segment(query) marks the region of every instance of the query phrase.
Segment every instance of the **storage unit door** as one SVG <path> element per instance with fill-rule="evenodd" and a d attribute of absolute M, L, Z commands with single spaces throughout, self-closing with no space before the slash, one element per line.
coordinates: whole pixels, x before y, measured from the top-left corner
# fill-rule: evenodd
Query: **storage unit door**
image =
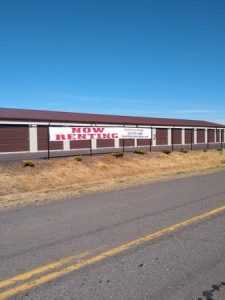
<path fill-rule="evenodd" d="M 78 140 L 76 141 L 74 140 L 70 142 L 70 148 L 73 149 L 90 149 L 91 147 L 91 140 Z"/>
<path fill-rule="evenodd" d="M 0 125 L 0 152 L 12 152 L 25 151 L 29 151 L 29 131 L 28 126 L 10 125 Z"/>
<path fill-rule="evenodd" d="M 98 148 L 111 147 L 113 148 L 114 146 L 114 139 L 97 139 L 97 146 Z"/>
<path fill-rule="evenodd" d="M 193 142 L 193 130 L 191 129 L 185 129 L 185 144 L 192 144 Z"/>
<path fill-rule="evenodd" d="M 168 129 L 162 128 L 157 128 L 156 131 L 156 145 L 167 145 L 168 143 Z"/>
<path fill-rule="evenodd" d="M 37 127 L 38 145 L 38 150 L 47 150 L 48 148 L 48 127 L 44 126 L 39 126 Z M 49 149 L 52 150 L 62 150 L 63 148 L 63 142 L 61 141 L 53 141 L 49 142 Z"/>
<path fill-rule="evenodd" d="M 176 145 L 177 144 L 182 144 L 182 129 L 180 129 L 174 128 L 176 129 L 172 129 L 172 143 Z"/>
<path fill-rule="evenodd" d="M 215 141 L 215 133 L 214 129 L 208 129 L 208 142 L 210 143 L 214 143 Z"/>
<path fill-rule="evenodd" d="M 197 143 L 205 143 L 205 130 L 203 129 L 198 129 L 197 132 Z"/>
<path fill-rule="evenodd" d="M 140 146 L 150 146 L 151 140 L 149 139 L 137 139 L 137 145 Z"/>
<path fill-rule="evenodd" d="M 224 130 L 222 130 L 221 133 L 221 142 L 225 143 L 224 142 Z"/>
<path fill-rule="evenodd" d="M 220 141 L 220 131 L 218 128 L 216 131 L 216 142 L 219 143 Z"/>
<path fill-rule="evenodd" d="M 121 148 L 123 146 L 123 142 L 125 147 L 134 146 L 134 139 L 124 139 L 124 143 L 122 138 L 121 140 L 120 138 L 120 142 L 119 143 Z"/>

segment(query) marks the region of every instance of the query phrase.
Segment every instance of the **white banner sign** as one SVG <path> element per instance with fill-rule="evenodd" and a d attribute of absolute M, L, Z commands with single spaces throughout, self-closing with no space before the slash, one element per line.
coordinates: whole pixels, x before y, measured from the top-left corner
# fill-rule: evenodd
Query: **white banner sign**
<path fill-rule="evenodd" d="M 118 138 L 123 139 L 151 139 L 151 128 L 144 128 L 112 127 L 50 127 L 49 130 L 50 141 L 58 141 L 75 140 L 79 140 L 102 139 L 114 139 Z"/>

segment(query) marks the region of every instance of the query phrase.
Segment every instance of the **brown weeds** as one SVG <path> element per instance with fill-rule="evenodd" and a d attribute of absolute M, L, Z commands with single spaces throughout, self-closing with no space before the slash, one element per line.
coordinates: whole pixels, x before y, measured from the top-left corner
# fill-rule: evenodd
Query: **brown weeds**
<path fill-rule="evenodd" d="M 82 157 L 82 161 L 78 161 L 72 158 L 60 159 L 53 159 L 49 161 L 35 161 L 35 168 L 24 168 L 22 164 L 8 165 L 0 165 L 0 208 L 12 206 L 19 204 L 25 205 L 34 202 L 39 202 L 48 199 L 56 199 L 75 196 L 85 192 L 108 190 L 133 184 L 137 184 L 175 175 L 182 174 L 199 173 L 211 169 L 224 168 L 225 155 L 217 151 L 210 151 L 206 152 L 200 151 L 195 151 L 187 153 L 175 152 L 169 155 L 162 153 L 156 153 L 143 155 L 127 154 L 124 157 L 117 159 L 111 155 L 87 157 Z"/>

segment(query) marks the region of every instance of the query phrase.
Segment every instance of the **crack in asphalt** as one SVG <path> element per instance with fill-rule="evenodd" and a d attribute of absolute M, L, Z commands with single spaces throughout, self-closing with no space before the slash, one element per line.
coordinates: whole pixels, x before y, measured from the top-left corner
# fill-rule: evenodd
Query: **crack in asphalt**
<path fill-rule="evenodd" d="M 203 291 L 202 293 L 202 297 L 200 297 L 196 300 L 216 300 L 215 295 L 215 293 L 219 292 L 219 290 L 220 292 L 222 288 L 223 289 L 225 293 L 225 281 L 222 281 L 218 284 L 213 284 L 211 287 L 211 289 Z"/>

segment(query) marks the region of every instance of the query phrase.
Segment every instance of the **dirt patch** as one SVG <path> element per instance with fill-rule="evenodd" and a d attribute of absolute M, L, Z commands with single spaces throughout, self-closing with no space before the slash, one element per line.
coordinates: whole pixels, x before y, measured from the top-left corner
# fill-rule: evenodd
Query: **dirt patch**
<path fill-rule="evenodd" d="M 186 153 L 175 152 L 170 154 L 158 153 L 147 153 L 143 155 L 135 154 L 126 154 L 122 157 L 117 158 L 109 154 L 108 155 L 88 157 L 58 159 L 33 161 L 35 165 L 34 167 L 27 166 L 26 168 L 22 162 L 5 164 L 0 165 L 0 209 L 14 207 L 18 205 L 27 205 L 34 202 L 39 203 L 50 199 L 53 200 L 71 198 L 86 192 L 92 192 L 110 190 L 125 187 L 134 184 L 144 183 L 162 178 L 178 175 L 183 175 L 193 173 L 200 173 L 206 171 L 213 170 L 225 167 L 225 153 L 217 151 L 195 151 Z"/>

